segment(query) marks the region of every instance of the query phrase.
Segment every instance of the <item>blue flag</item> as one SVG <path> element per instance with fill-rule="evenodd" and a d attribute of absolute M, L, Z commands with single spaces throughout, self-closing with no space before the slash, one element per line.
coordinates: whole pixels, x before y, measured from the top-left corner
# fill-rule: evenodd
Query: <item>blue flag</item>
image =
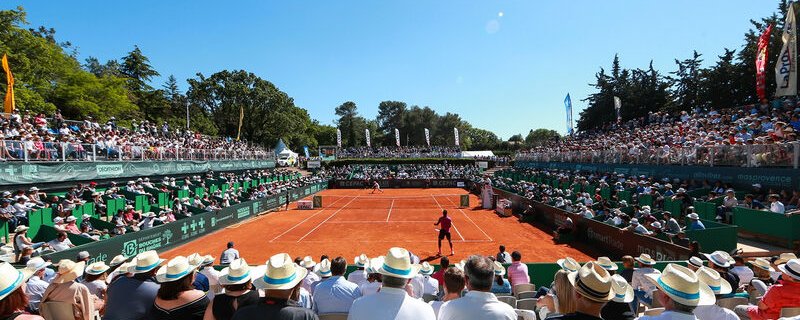
<path fill-rule="evenodd" d="M 309 154 L 309 150 L 308 146 L 304 146 L 303 149 L 304 147 L 304 153 L 306 158 L 310 158 Z"/>
<path fill-rule="evenodd" d="M 564 101 L 566 112 L 567 134 L 571 135 L 573 134 L 572 115 L 572 106 L 571 99 L 569 94 L 568 93 Z"/>

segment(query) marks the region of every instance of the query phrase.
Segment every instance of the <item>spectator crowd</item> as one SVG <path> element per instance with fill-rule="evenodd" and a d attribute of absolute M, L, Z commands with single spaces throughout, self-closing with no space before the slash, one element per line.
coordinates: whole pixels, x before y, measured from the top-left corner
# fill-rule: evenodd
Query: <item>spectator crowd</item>
<path fill-rule="evenodd" d="M 327 178 L 339 180 L 374 180 L 397 179 L 471 179 L 481 174 L 481 169 L 473 164 L 408 164 L 386 165 L 353 164 L 353 165 L 330 166 L 319 171 L 318 174 Z"/>

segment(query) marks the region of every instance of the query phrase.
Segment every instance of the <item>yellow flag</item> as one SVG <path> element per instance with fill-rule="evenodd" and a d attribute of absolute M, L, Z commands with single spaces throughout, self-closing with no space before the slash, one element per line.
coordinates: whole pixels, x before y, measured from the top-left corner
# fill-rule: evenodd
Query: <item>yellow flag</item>
<path fill-rule="evenodd" d="M 4 102 L 4 112 L 8 114 L 12 113 L 15 108 L 15 103 L 13 87 L 14 85 L 14 79 L 9 67 L 8 62 L 7 56 L 5 53 L 2 58 L 2 66 L 7 76 L 7 91 Z"/>
<path fill-rule="evenodd" d="M 243 111 L 243 106 L 241 106 L 240 109 L 240 116 L 238 130 L 237 135 L 237 139 L 235 140 L 239 141 L 240 140 L 240 136 L 243 119 L 244 114 Z"/>

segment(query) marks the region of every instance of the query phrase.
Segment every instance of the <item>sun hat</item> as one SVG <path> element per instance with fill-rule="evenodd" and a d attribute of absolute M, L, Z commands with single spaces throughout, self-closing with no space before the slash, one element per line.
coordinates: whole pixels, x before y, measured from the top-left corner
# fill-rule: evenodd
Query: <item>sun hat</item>
<path fill-rule="evenodd" d="M 60 217 L 55 217 L 54 219 L 53 217 L 53 222 L 56 223 L 63 223 L 64 219 Z"/>
<path fill-rule="evenodd" d="M 75 260 L 83 260 L 88 259 L 91 257 L 88 251 L 80 251 L 77 255 L 77 259 Z"/>
<path fill-rule="evenodd" d="M 699 268 L 704 266 L 704 265 L 703 261 L 699 258 L 695 256 L 691 257 L 689 258 L 691 259 L 684 261 L 688 264 L 686 265 L 691 265 Z"/>
<path fill-rule="evenodd" d="M 657 229 L 661 229 L 662 227 L 660 222 L 656 221 L 651 224 L 651 226 L 652 228 Z"/>
<path fill-rule="evenodd" d="M 251 269 L 245 260 L 246 259 L 240 258 L 242 259 L 236 259 L 230 263 L 228 267 L 224 268 L 220 273 L 219 277 L 219 281 L 220 285 L 232 285 L 243 284 L 251 280 Z"/>
<path fill-rule="evenodd" d="M 506 274 L 506 270 L 500 262 L 496 261 L 494 261 L 494 275 L 497 276 L 503 276 Z M 432 274 L 433 269 L 432 266 L 430 269 Z M 424 268 L 424 264 L 428 264 L 427 263 L 426 261 L 423 265 L 423 269 Z"/>
<path fill-rule="evenodd" d="M 651 266 L 656 264 L 656 262 L 654 259 L 653 260 L 649 254 L 640 254 L 640 256 L 635 258 L 635 260 L 641 263 L 646 265 Z"/>
<path fill-rule="evenodd" d="M 59 284 L 62 283 L 66 283 L 74 280 L 83 275 L 85 267 L 85 261 L 77 262 L 67 259 L 62 259 L 58 264 L 57 277 L 51 282 Z"/>
<path fill-rule="evenodd" d="M 272 256 L 267 262 L 267 267 L 263 274 L 253 280 L 254 286 L 259 289 L 266 290 L 270 289 L 275 290 L 284 290 L 293 288 L 301 281 L 305 278 L 309 271 L 307 269 L 299 267 L 294 263 L 292 258 L 286 253 L 282 253 Z"/>
<path fill-rule="evenodd" d="M 779 257 L 779 258 L 774 261 L 774 264 L 777 265 L 784 263 L 792 259 L 797 259 L 797 256 L 793 253 L 781 253 Z"/>
<path fill-rule="evenodd" d="M 181 256 L 176 256 L 167 262 L 167 264 L 161 267 L 156 274 L 156 280 L 160 283 L 171 282 L 179 280 L 187 276 L 192 274 L 192 272 L 196 270 L 197 266 L 191 263 L 188 258 Z"/>
<path fill-rule="evenodd" d="M 104 273 L 110 269 L 111 268 L 102 261 L 99 262 L 96 262 L 91 264 L 86 267 L 85 272 L 87 274 L 94 275 L 98 275 Z"/>
<path fill-rule="evenodd" d="M 305 256 L 299 265 L 307 269 L 313 268 L 316 264 L 311 256 L 307 256 L 306 257 Z"/>
<path fill-rule="evenodd" d="M 612 282 L 611 277 L 607 270 L 601 267 L 594 262 L 588 262 L 581 267 L 578 271 L 568 274 L 568 278 L 570 282 L 574 287 L 577 292 L 587 299 L 598 302 L 606 302 L 612 299 L 615 295 L 612 290 Z"/>
<path fill-rule="evenodd" d="M 325 278 L 331 277 L 332 274 L 331 269 L 331 264 L 330 260 L 326 259 L 323 259 L 319 264 L 319 268 L 318 270 L 320 277 Z"/>
<path fill-rule="evenodd" d="M 656 286 L 656 287 L 673 300 L 683 305 L 689 306 L 708 305 L 714 304 L 716 300 L 713 292 L 709 286 L 702 283 L 694 272 L 687 268 L 676 264 L 670 263 L 665 268 L 661 274 L 647 274 L 644 276 Z"/>
<path fill-rule="evenodd" d="M 34 257 L 36 258 L 31 258 L 26 264 L 26 269 L 32 273 L 36 273 L 35 272 L 43 269 L 51 265 L 53 263 L 44 261 L 44 259 L 40 257 Z"/>
<path fill-rule="evenodd" d="M 205 259 L 204 260 L 204 256 L 202 256 L 197 253 L 192 253 L 191 255 L 187 256 L 187 260 L 188 259 L 190 264 L 198 266 L 202 265 Z"/>
<path fill-rule="evenodd" d="M 778 269 L 785 274 L 790 276 L 796 281 L 800 281 L 800 259 L 791 259 L 784 264 L 778 265 Z"/>
<path fill-rule="evenodd" d="M 727 257 L 726 257 L 724 252 L 720 251 L 715 251 L 710 254 L 704 254 L 709 261 L 713 263 L 713 264 L 723 268 L 727 268 L 730 267 L 730 262 Z"/>
<path fill-rule="evenodd" d="M 24 225 L 20 225 L 15 228 L 14 233 L 17 233 L 28 230 L 29 228 L 29 227 Z"/>
<path fill-rule="evenodd" d="M 427 261 L 422 263 L 420 269 L 419 274 L 424 275 L 429 275 L 433 274 L 434 270 L 434 268 L 435 267 L 431 266 Z"/>
<path fill-rule="evenodd" d="M 732 288 L 729 282 L 722 279 L 720 275 L 717 271 L 707 267 L 700 267 L 695 273 L 700 281 L 708 285 L 715 295 L 724 294 L 728 294 L 732 292 Z"/>
<path fill-rule="evenodd" d="M 109 264 L 109 266 L 113 267 L 118 266 L 124 263 L 128 260 L 128 258 L 122 255 L 118 255 L 114 257 L 113 257 Z"/>
<path fill-rule="evenodd" d="M 612 271 L 617 270 L 618 268 L 617 264 L 613 263 L 608 257 L 602 256 L 597 259 L 596 264 L 607 270 Z"/>
<path fill-rule="evenodd" d="M 775 270 L 767 260 L 763 258 L 756 258 L 755 260 L 751 262 L 752 265 L 759 268 L 772 272 L 775 272 Z"/>
<path fill-rule="evenodd" d="M 384 256 L 380 256 L 375 258 L 370 259 L 369 263 L 364 270 L 368 273 L 378 273 L 378 271 L 383 264 L 384 260 Z"/>
<path fill-rule="evenodd" d="M 699 220 L 699 215 L 696 213 L 691 213 L 687 215 L 688 218 L 694 220 Z"/>
<path fill-rule="evenodd" d="M 29 188 L 29 191 L 38 191 L 39 189 L 39 188 L 34 186 L 34 187 Z"/>
<path fill-rule="evenodd" d="M 17 290 L 20 286 L 24 285 L 33 273 L 31 270 L 25 269 L 20 270 L 16 269 L 9 263 L 2 262 L 0 265 L 0 301 L 10 294 Z"/>
<path fill-rule="evenodd" d="M 148 272 L 154 269 L 163 263 L 165 259 L 160 259 L 156 251 L 151 250 L 138 254 L 135 258 L 130 261 L 131 266 L 129 272 L 136 274 Z"/>
<path fill-rule="evenodd" d="M 362 254 L 354 258 L 354 263 L 356 267 L 363 268 L 369 261 L 369 259 L 366 254 Z"/>
<path fill-rule="evenodd" d="M 214 261 L 215 263 L 215 259 L 213 256 L 209 255 L 205 255 L 204 257 L 203 255 L 203 260 L 201 266 L 208 266 L 213 265 Z"/>
<path fill-rule="evenodd" d="M 634 294 L 632 286 L 628 284 L 628 282 L 621 276 L 616 274 L 611 276 L 611 287 L 614 294 L 613 301 L 621 303 L 628 303 L 632 302 L 634 298 Z"/>
<path fill-rule="evenodd" d="M 630 224 L 633 225 L 638 225 L 639 223 L 638 219 L 637 218 L 633 218 L 630 220 Z"/>
<path fill-rule="evenodd" d="M 570 257 L 566 257 L 556 261 L 556 264 L 564 270 L 566 271 L 573 272 L 577 271 L 581 267 L 579 263 L 577 261 Z"/>
<path fill-rule="evenodd" d="M 384 264 L 378 270 L 380 274 L 388 276 L 409 279 L 414 277 L 420 271 L 420 266 L 411 263 L 409 252 L 405 248 L 393 247 L 388 252 L 384 259 Z"/>

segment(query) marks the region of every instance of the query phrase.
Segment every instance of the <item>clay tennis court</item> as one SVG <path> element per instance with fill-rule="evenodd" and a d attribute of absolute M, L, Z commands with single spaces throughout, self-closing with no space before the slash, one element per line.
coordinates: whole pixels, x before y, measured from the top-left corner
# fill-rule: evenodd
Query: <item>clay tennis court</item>
<path fill-rule="evenodd" d="M 323 197 L 323 208 L 311 210 L 298 210 L 293 203 L 288 211 L 273 212 L 221 230 L 166 252 L 162 255 L 169 258 L 193 253 L 210 254 L 218 258 L 228 241 L 234 241 L 242 257 L 252 264 L 260 264 L 276 253 L 287 252 L 293 257 L 311 255 L 316 261 L 323 253 L 332 257 L 342 256 L 352 263 L 352 258 L 364 252 L 371 257 L 385 254 L 390 247 L 397 246 L 407 248 L 422 259 L 437 255 L 437 227 L 433 225 L 441 215 L 442 209 L 446 209 L 453 221 L 452 238 L 456 254 L 450 261 L 458 261 L 476 253 L 487 255 L 496 253 L 500 244 L 505 245 L 509 251 L 517 250 L 522 253 L 524 262 L 552 262 L 564 256 L 570 256 L 580 261 L 588 261 L 593 258 L 577 249 L 564 244 L 555 244 L 551 239 L 551 235 L 527 223 L 519 223 L 516 217 L 501 218 L 492 211 L 480 209 L 478 197 L 470 195 L 470 208 L 459 208 L 460 195 L 467 194 L 464 189 L 453 188 L 449 189 L 388 189 L 381 193 L 363 189 L 330 189 L 317 194 Z M 442 245 L 442 254 L 449 254 L 449 247 L 445 240 Z"/>

